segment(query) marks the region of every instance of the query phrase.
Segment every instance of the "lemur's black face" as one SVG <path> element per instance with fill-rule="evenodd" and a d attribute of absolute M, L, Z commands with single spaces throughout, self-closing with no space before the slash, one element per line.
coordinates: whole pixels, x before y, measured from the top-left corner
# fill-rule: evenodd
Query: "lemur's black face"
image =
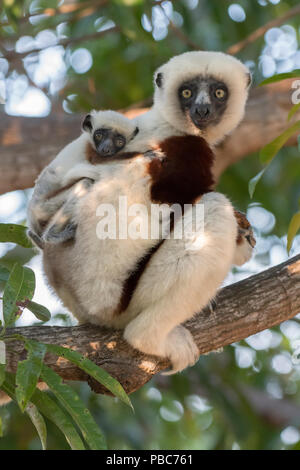
<path fill-rule="evenodd" d="M 121 134 L 115 130 L 108 128 L 103 127 L 96 129 L 93 128 L 92 119 L 91 115 L 89 113 L 85 118 L 82 124 L 82 129 L 91 134 L 94 144 L 95 148 L 98 154 L 103 157 L 110 157 L 118 153 L 125 147 L 126 143 L 126 138 Z M 136 129 L 135 134 L 139 131 Z"/>
<path fill-rule="evenodd" d="M 125 147 L 126 143 L 126 138 L 115 130 L 108 128 L 99 128 L 94 131 L 93 135 L 93 139 L 96 151 L 100 155 L 104 157 L 111 157 L 119 152 Z"/>
<path fill-rule="evenodd" d="M 211 125 L 215 125 L 220 121 L 222 116 L 226 109 L 229 93 L 226 84 L 211 77 L 203 77 L 199 76 L 189 81 L 183 83 L 178 90 L 178 96 L 181 108 L 184 113 L 189 115 L 194 125 L 202 131 Z"/>

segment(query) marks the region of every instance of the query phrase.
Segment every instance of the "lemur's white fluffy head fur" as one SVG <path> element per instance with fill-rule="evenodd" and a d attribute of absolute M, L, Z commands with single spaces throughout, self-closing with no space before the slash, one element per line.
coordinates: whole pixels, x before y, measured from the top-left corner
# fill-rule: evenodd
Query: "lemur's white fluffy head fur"
<path fill-rule="evenodd" d="M 211 145 L 221 140 L 237 126 L 244 116 L 245 105 L 247 100 L 250 74 L 248 69 L 237 59 L 221 52 L 201 51 L 191 51 L 171 58 L 168 62 L 158 68 L 154 75 L 155 86 L 154 103 L 154 108 L 174 127 L 178 130 L 189 134 L 202 135 Z M 185 116 L 180 107 L 178 95 L 178 90 L 181 84 L 199 76 L 204 77 L 212 77 L 223 82 L 227 85 L 229 92 L 229 96 L 226 109 L 219 123 L 209 126 L 203 131 L 199 129 Z M 159 88 L 156 84 L 157 74 L 161 74 L 162 83 Z"/>
<path fill-rule="evenodd" d="M 126 137 L 130 139 L 136 132 L 136 124 L 131 120 L 122 114 L 115 111 L 110 110 L 100 111 L 92 110 L 89 114 L 91 115 L 91 119 L 93 130 L 103 128 L 110 128 L 118 132 Z"/>

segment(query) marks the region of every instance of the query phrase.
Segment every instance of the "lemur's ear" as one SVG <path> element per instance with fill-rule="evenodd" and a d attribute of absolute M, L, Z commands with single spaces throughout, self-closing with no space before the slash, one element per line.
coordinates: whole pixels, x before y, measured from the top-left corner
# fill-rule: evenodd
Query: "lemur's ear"
<path fill-rule="evenodd" d="M 252 76 L 251 72 L 248 72 L 247 75 L 247 88 L 249 88 L 252 83 Z"/>
<path fill-rule="evenodd" d="M 161 88 L 163 83 L 163 75 L 162 73 L 158 73 L 155 79 L 155 82 L 158 87 Z"/>
<path fill-rule="evenodd" d="M 87 132 L 91 132 L 92 130 L 92 117 L 89 113 L 88 115 L 86 115 L 82 124 L 82 129 Z"/>

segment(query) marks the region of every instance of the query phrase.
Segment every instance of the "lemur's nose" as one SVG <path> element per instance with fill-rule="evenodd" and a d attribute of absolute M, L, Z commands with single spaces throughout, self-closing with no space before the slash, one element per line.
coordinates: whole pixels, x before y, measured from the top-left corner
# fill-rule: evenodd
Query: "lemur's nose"
<path fill-rule="evenodd" d="M 103 144 L 105 145 L 102 145 L 101 152 L 104 155 L 109 156 L 113 153 L 112 150 L 111 146 L 107 144 L 108 145 Z"/>
<path fill-rule="evenodd" d="M 195 112 L 197 116 L 201 119 L 207 119 L 211 113 L 211 108 L 209 104 L 197 104 L 195 107 Z"/>

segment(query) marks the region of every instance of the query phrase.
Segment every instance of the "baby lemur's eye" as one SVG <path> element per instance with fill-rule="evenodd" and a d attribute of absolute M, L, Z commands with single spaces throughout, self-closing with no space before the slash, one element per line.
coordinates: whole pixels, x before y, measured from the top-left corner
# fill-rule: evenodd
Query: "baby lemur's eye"
<path fill-rule="evenodd" d="M 123 147 L 124 146 L 126 142 L 124 137 L 120 136 L 116 137 L 115 141 L 115 145 L 119 148 Z"/>
<path fill-rule="evenodd" d="M 191 90 L 187 88 L 187 89 L 182 90 L 181 95 L 186 99 L 190 98 L 192 96 L 192 92 Z"/>
<path fill-rule="evenodd" d="M 221 88 L 217 89 L 215 92 L 215 96 L 219 99 L 220 99 L 224 98 L 225 94 L 225 91 Z"/>
<path fill-rule="evenodd" d="M 94 137 L 96 141 L 100 142 L 102 139 L 103 138 L 103 134 L 101 133 L 95 133 Z"/>

